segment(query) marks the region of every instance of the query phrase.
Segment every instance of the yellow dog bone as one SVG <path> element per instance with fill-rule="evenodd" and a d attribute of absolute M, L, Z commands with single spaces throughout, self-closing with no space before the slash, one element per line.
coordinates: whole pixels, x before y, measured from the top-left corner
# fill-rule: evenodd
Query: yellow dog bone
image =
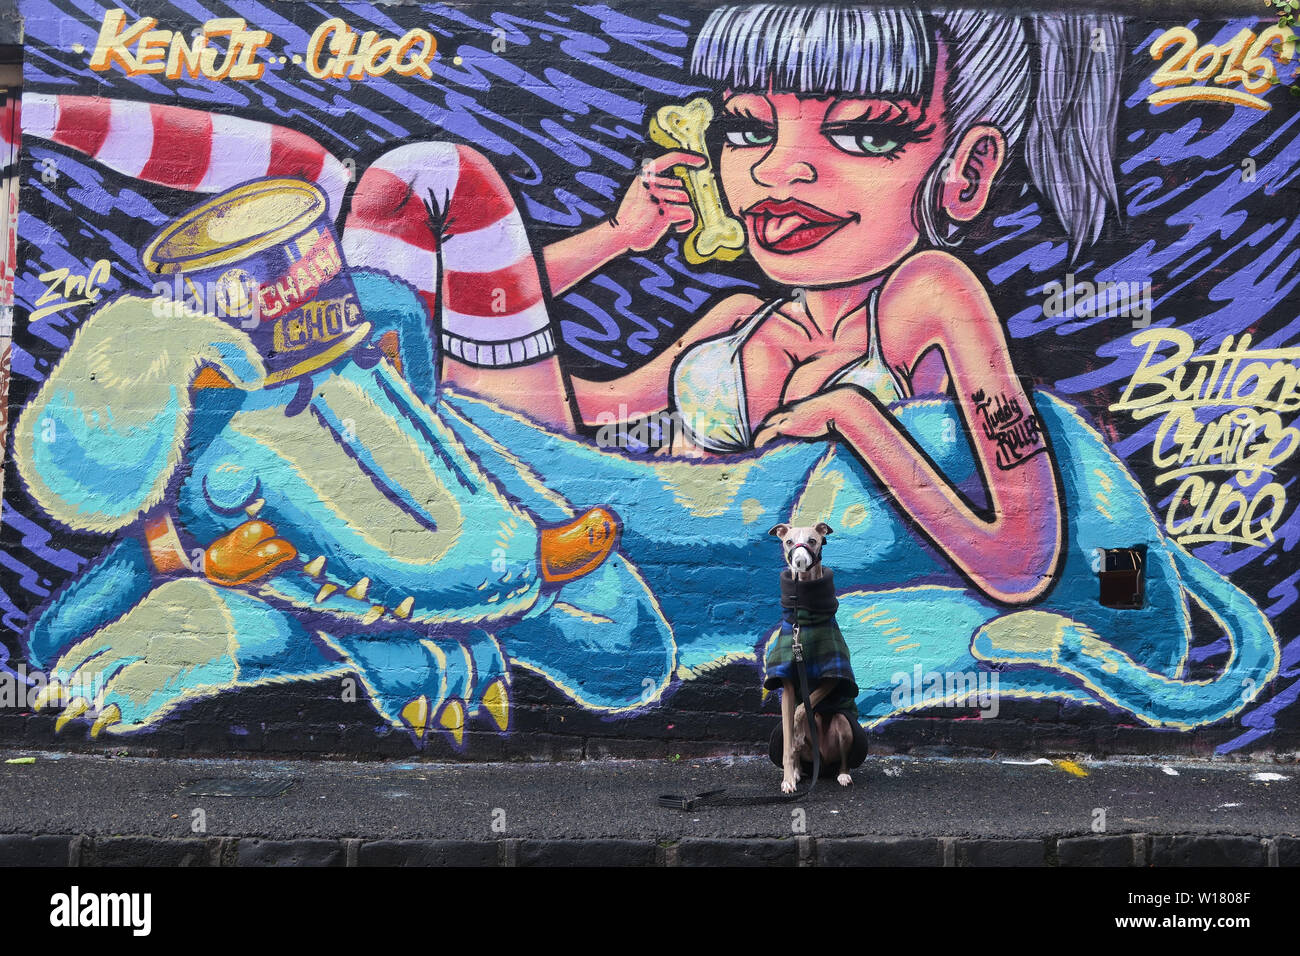
<path fill-rule="evenodd" d="M 681 149 L 696 153 L 709 159 L 709 165 L 702 168 L 674 166 L 674 173 L 682 179 L 696 213 L 696 224 L 685 240 L 684 247 L 685 258 L 692 264 L 700 264 L 711 259 L 729 261 L 738 257 L 744 249 L 745 239 L 743 224 L 726 214 L 705 141 L 705 132 L 713 117 L 712 105 L 705 98 L 697 98 L 684 105 L 669 105 L 658 110 L 649 127 L 649 135 L 656 144 L 671 149 Z"/>

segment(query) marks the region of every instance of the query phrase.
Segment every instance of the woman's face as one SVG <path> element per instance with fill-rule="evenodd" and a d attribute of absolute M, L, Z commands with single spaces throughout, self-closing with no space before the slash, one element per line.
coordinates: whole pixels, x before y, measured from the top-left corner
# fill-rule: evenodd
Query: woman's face
<path fill-rule="evenodd" d="M 942 84 L 938 81 L 927 108 L 913 100 L 835 97 L 817 98 L 775 93 L 728 93 L 718 120 L 725 133 L 718 167 L 724 194 L 732 213 L 744 222 L 750 255 L 773 280 L 787 285 L 807 287 L 830 286 L 860 281 L 885 272 L 916 247 L 920 237 L 912 216 L 916 193 L 941 157 L 947 131 L 943 122 Z"/>

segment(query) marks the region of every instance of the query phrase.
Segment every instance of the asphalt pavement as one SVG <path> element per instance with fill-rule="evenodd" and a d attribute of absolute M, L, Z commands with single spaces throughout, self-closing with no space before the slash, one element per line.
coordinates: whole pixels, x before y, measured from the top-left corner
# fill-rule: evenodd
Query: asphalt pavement
<path fill-rule="evenodd" d="M 1297 865 L 1300 855 L 1300 764 L 1140 759 L 1080 760 L 869 757 L 848 788 L 824 779 L 809 798 L 796 804 L 675 810 L 656 805 L 660 793 L 689 794 L 726 786 L 728 793 L 779 793 L 779 770 L 762 758 L 542 763 L 479 763 L 163 758 L 9 750 L 0 755 L 0 864 L 94 865 L 115 864 L 517 865 L 559 863 L 686 865 L 697 863 L 947 865 Z"/>

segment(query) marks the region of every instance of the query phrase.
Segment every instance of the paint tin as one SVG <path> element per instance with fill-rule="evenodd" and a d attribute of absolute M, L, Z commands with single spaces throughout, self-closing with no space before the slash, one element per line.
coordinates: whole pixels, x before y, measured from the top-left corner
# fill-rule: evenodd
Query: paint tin
<path fill-rule="evenodd" d="M 214 197 L 164 228 L 148 243 L 141 257 L 147 270 L 172 279 L 155 287 L 155 293 L 169 296 L 177 313 L 199 309 L 247 330 L 267 365 L 266 384 L 277 384 L 337 361 L 370 334 L 327 212 L 327 198 L 317 186 L 301 179 L 272 178 L 246 183 Z"/>

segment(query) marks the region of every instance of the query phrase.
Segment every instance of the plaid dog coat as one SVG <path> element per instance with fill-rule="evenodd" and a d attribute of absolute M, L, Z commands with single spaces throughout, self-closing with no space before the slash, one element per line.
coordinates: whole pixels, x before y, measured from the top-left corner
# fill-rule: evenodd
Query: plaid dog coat
<path fill-rule="evenodd" d="M 763 686 L 768 690 L 780 688 L 785 680 L 791 681 L 802 704 L 797 673 L 793 658 L 793 629 L 798 622 L 808 686 L 810 693 L 822 680 L 835 679 L 839 683 L 816 708 L 816 714 L 844 713 L 855 726 L 858 720 L 856 700 L 859 692 L 852 669 L 848 648 L 835 619 L 838 602 L 835 596 L 833 572 L 824 569 L 822 578 L 811 581 L 795 581 L 787 569 L 781 573 L 781 597 L 783 620 L 779 632 L 769 640 L 764 658 L 765 670 Z"/>

